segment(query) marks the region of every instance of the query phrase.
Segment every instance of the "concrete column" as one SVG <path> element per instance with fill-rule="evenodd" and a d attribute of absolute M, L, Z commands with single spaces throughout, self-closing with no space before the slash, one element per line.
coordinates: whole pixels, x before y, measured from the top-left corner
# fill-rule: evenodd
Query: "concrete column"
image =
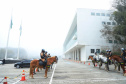
<path fill-rule="evenodd" d="M 80 58 L 79 57 L 79 49 L 77 49 L 77 54 L 78 62 Z"/>
<path fill-rule="evenodd" d="M 73 50 L 72 55 L 73 59 L 71 60 L 74 60 L 74 52 Z"/>
<path fill-rule="evenodd" d="M 75 49 L 75 60 L 77 60 L 77 53 Z"/>
<path fill-rule="evenodd" d="M 75 50 L 74 53 L 74 60 L 76 60 L 75 57 Z"/>

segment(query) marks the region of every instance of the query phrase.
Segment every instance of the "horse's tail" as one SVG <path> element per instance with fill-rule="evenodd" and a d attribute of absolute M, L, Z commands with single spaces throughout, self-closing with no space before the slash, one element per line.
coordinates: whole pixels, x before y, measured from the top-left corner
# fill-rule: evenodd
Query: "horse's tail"
<path fill-rule="evenodd" d="M 32 66 L 30 62 L 30 72 L 29 74 L 31 77 L 32 73 Z"/>

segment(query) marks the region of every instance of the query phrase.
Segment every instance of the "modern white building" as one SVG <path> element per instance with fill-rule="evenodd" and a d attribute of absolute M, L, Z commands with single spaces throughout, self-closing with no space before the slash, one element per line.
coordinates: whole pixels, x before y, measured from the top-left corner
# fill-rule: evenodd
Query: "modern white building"
<path fill-rule="evenodd" d="M 112 44 L 114 44 L 114 42 L 117 42 L 113 39 L 109 40 L 109 41 L 102 37 L 101 38 L 102 32 L 101 34 L 100 30 L 105 27 L 102 25 L 106 24 L 112 26 L 116 24 L 110 20 L 110 15 L 111 11 L 107 10 L 93 9 L 78 8 L 75 16 L 68 33 L 63 46 L 64 50 L 64 52 L 65 58 L 75 60 L 84 61 L 88 61 L 89 54 L 90 55 L 94 55 L 97 49 L 100 53 L 102 50 L 111 49 L 112 51 Z"/>

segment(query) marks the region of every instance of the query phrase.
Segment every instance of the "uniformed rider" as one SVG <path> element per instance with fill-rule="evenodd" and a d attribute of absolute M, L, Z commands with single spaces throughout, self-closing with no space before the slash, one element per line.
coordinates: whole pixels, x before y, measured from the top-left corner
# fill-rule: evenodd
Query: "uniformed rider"
<path fill-rule="evenodd" d="M 47 64 L 46 57 L 46 52 L 43 48 L 40 54 L 41 59 L 43 63 L 43 67 L 45 70 L 46 62 Z"/>
<path fill-rule="evenodd" d="M 122 54 L 122 60 L 124 61 L 125 67 L 126 65 L 126 49 L 122 48 L 122 52 L 121 56 Z"/>
<path fill-rule="evenodd" d="M 45 57 L 46 61 L 48 57 L 47 53 L 49 52 L 45 51 Z"/>
<path fill-rule="evenodd" d="M 50 53 L 48 53 L 48 58 L 51 57 Z"/>
<path fill-rule="evenodd" d="M 109 52 L 109 64 L 111 64 L 110 58 L 112 55 L 112 53 L 110 49 Z"/>
<path fill-rule="evenodd" d="M 45 58 L 45 50 L 43 48 L 40 54 L 41 59 L 43 59 Z M 42 60 L 42 61 L 43 61 L 44 60 Z"/>
<path fill-rule="evenodd" d="M 107 64 L 111 64 L 110 63 L 109 57 L 110 55 L 109 51 L 111 50 L 106 50 L 107 62 Z"/>
<path fill-rule="evenodd" d="M 109 50 L 106 50 L 106 55 L 108 58 L 109 54 Z"/>

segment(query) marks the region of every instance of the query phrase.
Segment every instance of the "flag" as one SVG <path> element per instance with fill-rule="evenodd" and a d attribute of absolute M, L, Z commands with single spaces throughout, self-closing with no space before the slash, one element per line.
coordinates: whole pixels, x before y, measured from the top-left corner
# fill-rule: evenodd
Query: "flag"
<path fill-rule="evenodd" d="M 12 29 L 13 22 L 12 21 L 12 16 L 11 19 L 10 28 Z"/>
<path fill-rule="evenodd" d="M 20 32 L 20 36 L 21 36 L 22 30 L 22 23 L 20 26 L 20 30 L 19 28 Z"/>

